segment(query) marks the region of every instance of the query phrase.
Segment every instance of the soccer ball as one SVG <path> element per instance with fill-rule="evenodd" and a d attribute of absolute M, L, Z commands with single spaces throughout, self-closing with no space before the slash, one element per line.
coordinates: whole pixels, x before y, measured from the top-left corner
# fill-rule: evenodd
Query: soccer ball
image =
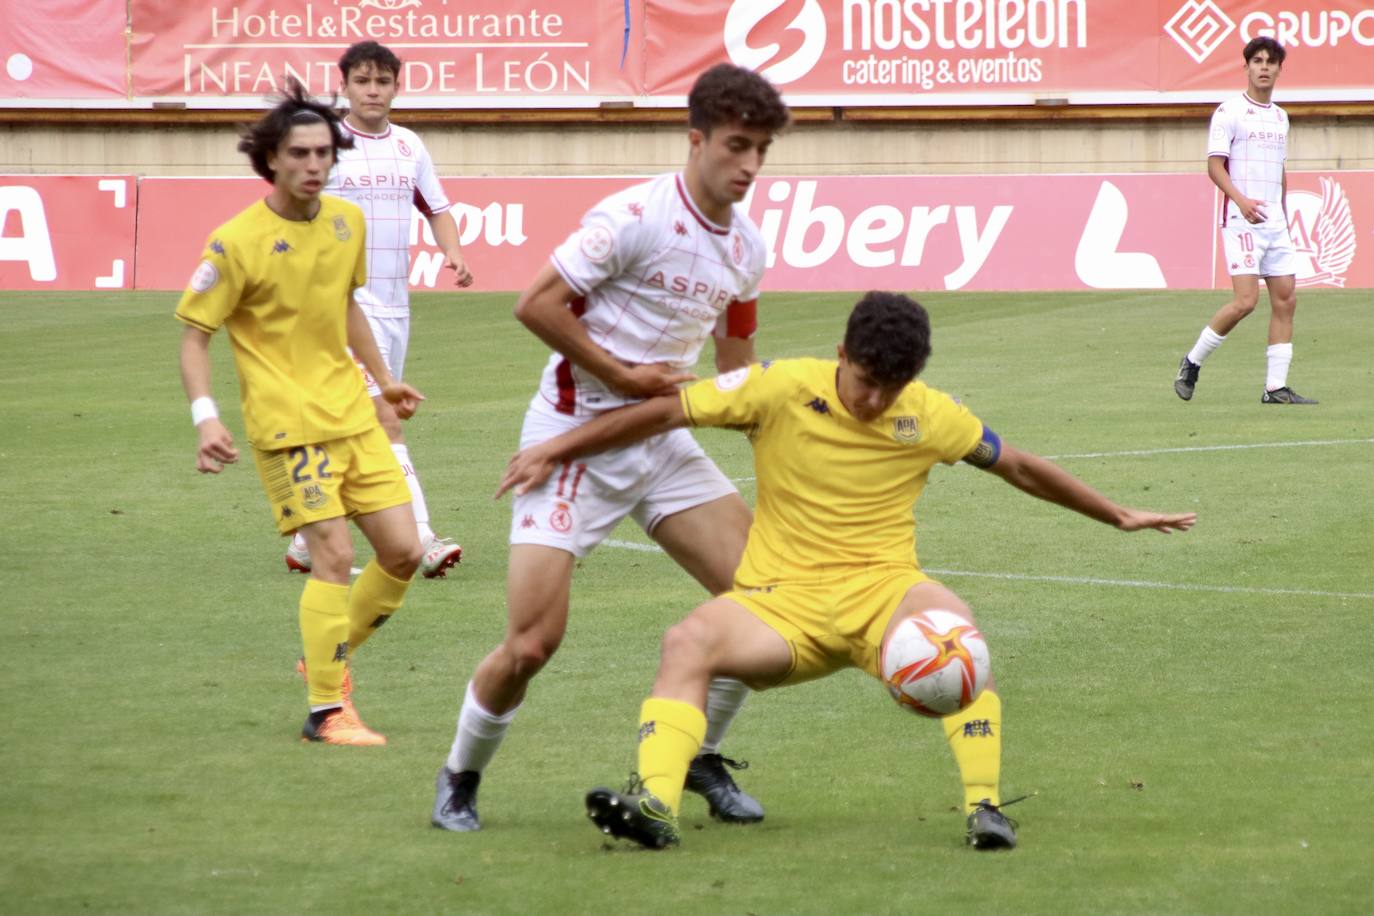
<path fill-rule="evenodd" d="M 922 715 L 937 718 L 953 714 L 969 706 L 985 687 L 990 675 L 990 660 L 986 642 L 977 628 L 964 618 L 946 610 L 928 610 L 903 621 L 892 631 L 883 648 L 881 662 L 882 677 L 893 699 L 901 706 Z"/>

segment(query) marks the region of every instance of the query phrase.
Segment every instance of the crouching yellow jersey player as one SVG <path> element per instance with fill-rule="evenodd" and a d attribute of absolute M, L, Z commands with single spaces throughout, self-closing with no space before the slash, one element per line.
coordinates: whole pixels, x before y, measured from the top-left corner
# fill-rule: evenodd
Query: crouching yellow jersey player
<path fill-rule="evenodd" d="M 853 308 L 837 360 L 781 359 L 694 384 L 675 396 L 658 397 L 609 414 L 514 456 L 500 487 L 523 489 L 543 480 L 562 461 L 686 425 L 732 427 L 747 431 L 754 448 L 758 495 L 753 524 L 732 591 L 704 603 L 664 634 L 658 678 L 640 713 L 637 780 L 624 793 L 598 787 L 585 796 L 590 819 L 604 831 L 654 848 L 678 843 L 677 816 L 686 769 L 704 733 L 707 685 L 714 676 L 734 677 L 757 689 L 800 683 L 852 665 L 880 677 L 879 658 L 889 637 L 903 620 L 938 609 L 974 622 L 968 606 L 948 588 L 925 575 L 917 564 L 912 510 L 934 464 L 967 461 L 1027 492 L 1124 530 L 1188 530 L 1195 514 L 1163 514 L 1122 507 L 1046 460 L 1001 443 L 996 434 L 949 396 L 915 380 L 930 354 L 930 322 L 923 307 L 902 294 L 869 293 Z M 971 705 L 941 720 L 964 782 L 968 843 L 981 850 L 1014 847 L 1014 827 L 1000 811 L 1001 701 L 992 680 Z"/>

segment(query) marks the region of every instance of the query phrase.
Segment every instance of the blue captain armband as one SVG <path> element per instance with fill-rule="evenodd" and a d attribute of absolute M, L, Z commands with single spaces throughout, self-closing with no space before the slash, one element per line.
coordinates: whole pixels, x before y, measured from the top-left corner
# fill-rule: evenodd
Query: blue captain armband
<path fill-rule="evenodd" d="M 964 461 L 980 468 L 986 469 L 992 467 L 999 459 L 1002 448 L 1001 440 L 994 431 L 984 425 L 981 438 L 971 453 L 964 457 Z"/>

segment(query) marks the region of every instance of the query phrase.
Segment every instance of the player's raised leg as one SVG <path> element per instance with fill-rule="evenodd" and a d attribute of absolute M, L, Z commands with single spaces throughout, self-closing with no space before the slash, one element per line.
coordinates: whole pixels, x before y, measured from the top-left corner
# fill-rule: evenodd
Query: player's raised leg
<path fill-rule="evenodd" d="M 737 492 L 669 516 L 654 526 L 650 534 L 676 562 L 713 595 L 720 595 L 730 588 L 747 540 L 752 513 Z M 711 815 L 729 823 L 753 823 L 763 820 L 764 810 L 759 802 L 740 788 L 727 768 L 744 769 L 749 764 L 723 756 L 719 748 L 732 721 L 748 697 L 749 688 L 737 679 L 718 677 L 711 681 L 705 710 L 707 723 L 700 749 L 687 772 L 686 789 L 706 798 Z"/>
<path fill-rule="evenodd" d="M 1232 275 L 1234 296 L 1229 302 L 1217 311 L 1200 333 L 1196 342 L 1180 363 L 1175 382 L 1175 392 L 1182 400 L 1191 400 L 1195 390 L 1200 370 L 1205 360 L 1223 343 L 1230 332 L 1256 308 L 1259 293 L 1258 278 L 1254 273 Z M 1227 237 L 1228 230 L 1223 229 L 1223 236 Z"/>
<path fill-rule="evenodd" d="M 400 606 L 420 561 L 421 553 L 410 505 L 403 504 L 356 516 L 355 522 L 373 548 L 375 554 L 352 585 L 349 603 L 349 638 L 350 654 L 354 652 L 380 628 Z"/>
<path fill-rule="evenodd" d="M 651 697 L 641 706 L 637 777 L 622 793 L 606 788 L 595 788 L 586 795 L 587 816 L 606 834 L 631 839 L 650 849 L 679 843 L 677 820 L 687 770 L 700 746 L 706 727 L 705 708 L 712 678 L 724 675 L 751 684 L 774 684 L 783 679 L 792 666 L 792 652 L 787 642 L 774 630 L 735 601 L 722 597 L 706 602 L 664 634 L 660 665 Z"/>
<path fill-rule="evenodd" d="M 349 572 L 353 557 L 352 542 L 344 518 L 337 517 L 305 525 L 299 531 L 314 556 L 314 567 L 300 598 L 299 613 L 310 713 L 302 729 L 302 737 L 306 740 L 349 746 L 375 746 L 385 744 L 385 738 L 367 728 L 344 702 L 342 691 L 349 646 Z"/>
<path fill-rule="evenodd" d="M 1002 719 L 1002 708 L 994 677 L 990 674 L 986 687 L 971 705 L 940 720 L 946 737 L 957 764 L 964 787 L 964 807 L 968 820 L 967 841 L 977 849 L 1013 848 L 1017 840 L 1012 824 L 999 810 Z M 884 648 L 888 639 L 902 621 L 926 611 L 937 610 L 947 611 L 974 623 L 972 611 L 953 591 L 936 582 L 928 581 L 909 588 L 889 621 L 883 638 Z"/>
<path fill-rule="evenodd" d="M 574 556 L 565 550 L 537 544 L 511 545 L 507 582 L 508 624 L 504 640 L 482 660 L 467 687 L 448 758 L 438 775 L 432 821 L 435 826 L 461 833 L 480 829 L 475 799 L 483 771 L 495 755 L 523 699 L 528 684 L 558 648 L 566 630 Z"/>

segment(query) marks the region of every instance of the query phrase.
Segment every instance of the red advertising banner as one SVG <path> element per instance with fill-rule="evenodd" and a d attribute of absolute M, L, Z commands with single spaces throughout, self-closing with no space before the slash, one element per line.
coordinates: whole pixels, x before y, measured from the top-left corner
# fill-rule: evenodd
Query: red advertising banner
<path fill-rule="evenodd" d="M 389 46 L 402 58 L 401 104 L 478 105 L 493 107 L 554 106 L 578 99 L 589 105 L 605 98 L 631 97 L 639 92 L 641 69 L 638 42 L 630 41 L 632 15 L 641 5 L 615 0 L 511 0 L 486 5 L 429 0 L 230 0 L 225 3 L 174 4 L 160 0 L 130 0 L 133 26 L 132 51 L 133 92 L 138 97 L 213 99 L 218 105 L 242 96 L 257 104 L 263 96 L 282 91 L 286 77 L 294 76 L 313 94 L 327 94 L 339 88 L 338 58 L 351 43 L 372 39 Z"/>
<path fill-rule="evenodd" d="M 80 290 L 133 288 L 137 198 L 137 180 L 131 176 L 0 176 L 0 290 Z"/>
<path fill-rule="evenodd" d="M 22 0 L 0 0 L 0 99 L 88 100 L 93 99 L 126 99 L 126 0 L 45 0 L 41 4 Z"/>
<path fill-rule="evenodd" d="M 823 177 L 760 178 L 747 204 L 769 250 L 766 290 L 1029 290 L 1203 288 L 1230 286 L 1218 245 L 1216 189 L 1200 174 Z M 530 280 L 591 204 L 638 178 L 469 178 L 444 181 L 478 290 L 517 290 Z M 1374 288 L 1374 171 L 1289 174 L 1288 216 L 1299 258 L 1299 285 Z M 260 179 L 167 179 L 143 179 L 140 188 L 137 274 L 139 288 L 183 288 L 212 229 L 268 190 Z M 412 224 L 412 289 L 453 289 L 425 221 L 416 212 Z"/>
<path fill-rule="evenodd" d="M 1292 52 L 1277 93 L 1281 100 L 1374 99 L 1374 12 L 1364 0 L 1164 0 L 1148 3 L 1071 0 L 711 0 L 646 0 L 646 91 L 653 96 L 683 95 L 701 69 L 725 59 L 762 72 L 780 86 L 793 104 L 977 104 L 1024 103 L 1047 98 L 1081 102 L 1206 101 L 1244 88 L 1241 50 L 1249 38 L 1275 35 Z"/>

